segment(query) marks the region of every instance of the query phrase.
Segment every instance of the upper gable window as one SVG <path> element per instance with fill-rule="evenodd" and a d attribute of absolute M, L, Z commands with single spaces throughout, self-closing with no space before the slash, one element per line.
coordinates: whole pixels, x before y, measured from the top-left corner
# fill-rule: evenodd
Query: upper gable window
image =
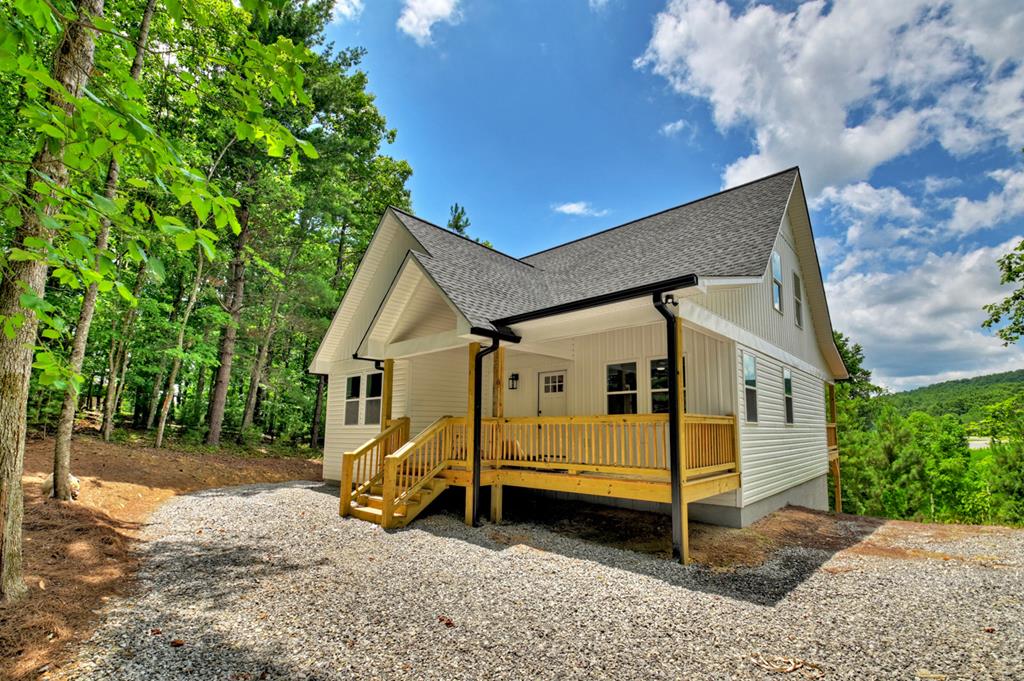
<path fill-rule="evenodd" d="M 801 280 L 798 274 L 794 270 L 793 275 L 793 281 L 794 311 L 795 322 L 798 327 L 803 327 L 803 306 Z"/>
<path fill-rule="evenodd" d="M 772 305 L 780 314 L 783 310 L 782 294 L 783 295 L 782 269 L 781 258 L 777 251 L 773 251 L 771 258 L 772 284 Z"/>

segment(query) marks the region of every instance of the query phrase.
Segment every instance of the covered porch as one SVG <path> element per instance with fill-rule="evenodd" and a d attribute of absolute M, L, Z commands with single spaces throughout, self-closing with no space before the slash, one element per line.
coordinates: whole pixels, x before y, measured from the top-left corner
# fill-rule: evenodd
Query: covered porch
<path fill-rule="evenodd" d="M 340 512 L 393 528 L 406 525 L 448 487 L 465 487 L 465 520 L 470 525 L 486 512 L 480 505 L 481 488 L 490 488 L 490 520 L 501 523 L 505 486 L 671 505 L 678 557 L 688 559 L 688 503 L 719 497 L 719 503 L 733 503 L 728 494 L 741 486 L 735 348 L 732 343 L 674 315 L 660 318 L 649 300 L 629 302 L 595 317 L 519 327 L 515 339 L 495 337 L 486 345 L 474 339 L 477 330 L 455 328 L 418 338 L 382 326 L 369 331 L 365 349 L 377 354 L 383 374 L 382 430 L 377 436 L 342 456 Z M 392 412 L 396 367 L 402 368 L 409 409 L 397 417 Z M 461 384 L 461 409 L 451 397 L 454 380 Z M 446 375 L 443 389 L 437 383 L 439 373 Z"/>

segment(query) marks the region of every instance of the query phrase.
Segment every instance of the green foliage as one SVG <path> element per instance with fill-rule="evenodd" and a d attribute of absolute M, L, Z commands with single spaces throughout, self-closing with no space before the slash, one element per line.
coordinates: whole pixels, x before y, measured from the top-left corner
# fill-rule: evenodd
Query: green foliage
<path fill-rule="evenodd" d="M 239 330 L 225 408 L 225 433 L 253 448 L 292 446 L 308 439 L 318 379 L 306 370 L 386 206 L 410 209 L 410 165 L 383 152 L 397 134 L 376 106 L 357 48 L 337 49 L 323 37 L 333 4 L 328 0 L 255 2 L 222 0 L 158 3 L 139 81 L 129 76 L 143 2 L 106 0 L 105 18 L 92 17 L 96 29 L 96 70 L 70 114 L 52 101 L 48 70 L 52 52 L 74 7 L 69 1 L 18 0 L 0 12 L 0 200 L 0 270 L 21 259 L 45 259 L 50 269 L 45 296 L 23 295 L 23 313 L 0 320 L 0 331 L 11 336 L 31 309 L 42 321 L 28 416 L 35 427 L 51 429 L 60 406 L 59 387 L 76 378 L 67 373 L 70 339 L 87 284 L 98 281 L 99 297 L 81 374 L 80 403 L 93 420 L 112 378 L 122 385 L 116 407 L 118 432 L 136 439 L 156 398 L 161 398 L 173 359 L 181 359 L 167 433 L 173 442 L 201 441 L 222 333 L 231 324 Z M 38 147 L 62 141 L 69 175 L 68 187 L 53 197 L 53 178 L 37 177 L 26 190 L 24 170 Z M 38 215 L 48 204 L 57 207 L 45 225 L 50 237 L 13 242 L 25 206 Z M 260 349 L 266 346 L 266 363 L 256 382 L 258 395 L 253 426 L 241 434 L 241 420 Z M 194 278 L 199 251 L 206 261 L 198 302 L 185 327 L 183 348 L 175 343 Z M 245 273 L 245 299 L 236 325 L 227 309 L 235 255 Z M 111 200 L 103 191 L 111 158 L 120 164 L 120 181 Z M 109 245 L 101 250 L 95 241 L 103 224 L 110 224 Z M 125 345 L 125 365 L 111 367 L 117 345 Z M 242 210 L 248 218 L 246 239 L 240 239 Z"/>
<path fill-rule="evenodd" d="M 1001 523 L 1024 524 L 1024 382 L 1024 371 L 937 384 L 906 393 L 886 395 L 870 382 L 872 373 L 864 368 L 863 350 L 840 333 L 835 338 L 854 379 L 836 389 L 844 510 L 853 513 L 934 522 Z M 968 433 L 989 435 L 996 439 L 991 449 L 969 450 Z M 1007 390 L 1015 392 L 1008 398 L 988 405 L 980 401 L 1003 396 Z M 965 421 L 974 414 L 983 415 L 976 421 Z"/>
<path fill-rule="evenodd" d="M 1021 241 L 1014 250 L 1003 256 L 998 262 L 1002 284 L 1014 284 L 1018 286 L 1002 301 L 986 305 L 984 309 L 990 315 L 983 323 L 983 327 L 994 329 L 996 334 L 1007 345 L 1018 342 L 1024 333 L 1024 241 Z"/>
<path fill-rule="evenodd" d="M 936 416 L 950 413 L 958 418 L 965 424 L 978 424 L 987 418 L 989 406 L 1024 394 L 1024 369 L 964 379 L 948 381 L 885 396 L 884 401 L 905 415 L 917 410 Z"/>
<path fill-rule="evenodd" d="M 455 202 L 450 208 L 450 216 L 447 224 L 447 228 L 463 236 L 468 236 L 468 230 L 471 225 L 464 207 Z"/>

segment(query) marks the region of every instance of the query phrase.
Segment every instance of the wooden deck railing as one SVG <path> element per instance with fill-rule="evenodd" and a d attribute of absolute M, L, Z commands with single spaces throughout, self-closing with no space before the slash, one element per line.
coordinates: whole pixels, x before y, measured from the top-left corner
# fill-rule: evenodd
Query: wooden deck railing
<path fill-rule="evenodd" d="M 388 426 L 377 435 L 352 452 L 347 452 L 342 455 L 340 482 L 340 515 L 345 517 L 348 513 L 351 500 L 366 491 L 374 482 L 382 476 L 385 458 L 408 441 L 410 421 L 406 416 L 389 422 Z"/>
<path fill-rule="evenodd" d="M 483 461 L 496 465 L 634 474 L 660 474 L 668 469 L 668 416 L 664 414 L 642 414 L 638 415 L 490 418 L 481 420 L 481 453 Z M 687 477 L 736 468 L 735 416 L 686 415 Z"/>
<path fill-rule="evenodd" d="M 385 458 L 383 477 L 382 524 L 386 528 L 392 526 L 395 509 L 406 502 L 428 482 L 446 468 L 451 458 L 461 452 L 465 458 L 465 417 L 443 416 L 397 450 Z"/>

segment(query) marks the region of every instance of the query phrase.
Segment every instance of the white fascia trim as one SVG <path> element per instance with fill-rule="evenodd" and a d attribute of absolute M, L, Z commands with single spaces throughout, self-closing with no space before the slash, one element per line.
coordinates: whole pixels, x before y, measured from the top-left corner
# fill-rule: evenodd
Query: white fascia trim
<path fill-rule="evenodd" d="M 732 286 L 757 285 L 763 281 L 763 277 L 748 276 L 746 277 L 703 277 L 699 278 L 699 282 L 709 287 Z"/>
<path fill-rule="evenodd" d="M 834 379 L 819 368 L 778 347 L 766 340 L 716 315 L 707 309 L 690 301 L 680 300 L 678 304 L 678 313 L 684 320 L 692 322 L 730 340 L 778 360 L 826 382 L 831 383 Z"/>

